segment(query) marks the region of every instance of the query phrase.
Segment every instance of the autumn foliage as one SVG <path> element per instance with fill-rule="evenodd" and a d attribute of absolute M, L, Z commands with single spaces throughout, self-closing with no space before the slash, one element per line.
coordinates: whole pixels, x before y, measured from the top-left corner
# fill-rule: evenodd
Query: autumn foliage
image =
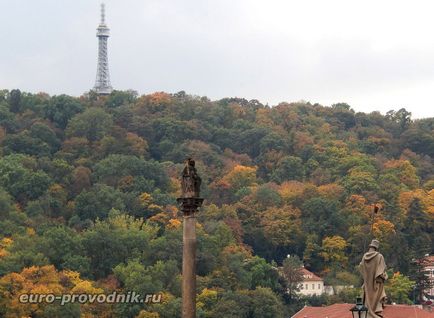
<path fill-rule="evenodd" d="M 307 102 L 284 103 L 271 107 L 256 100 L 229 98 L 213 101 L 206 97 L 160 92 L 140 96 L 134 91 L 114 91 L 111 95 L 98 97 L 92 91 L 78 98 L 64 95 L 33 94 L 14 90 L 0 90 L 0 317 L 90 317 L 175 318 L 181 316 L 182 219 L 175 200 L 180 194 L 180 176 L 185 158 L 193 157 L 202 180 L 201 194 L 205 199 L 204 207 L 197 214 L 197 296 L 198 317 L 288 317 L 306 303 L 322 304 L 338 301 L 352 301 L 357 290 L 330 298 L 301 298 L 296 294 L 297 283 L 285 281 L 278 269 L 284 266 L 287 273 L 299 273 L 295 267 L 303 265 L 333 285 L 360 285 L 356 267 L 371 238 L 378 237 L 388 266 L 395 273 L 390 282 L 393 300 L 410 302 L 409 293 L 415 285 L 414 295 L 420 295 L 423 278 L 412 260 L 433 252 L 434 190 L 434 120 L 430 118 L 414 120 L 405 109 L 381 114 L 356 112 L 344 102 L 327 107 Z M 105 293 L 114 290 L 121 292 L 163 293 L 161 304 L 75 304 L 68 307 L 44 304 L 23 305 L 17 301 L 18 294 L 26 292 L 79 293 Z"/>

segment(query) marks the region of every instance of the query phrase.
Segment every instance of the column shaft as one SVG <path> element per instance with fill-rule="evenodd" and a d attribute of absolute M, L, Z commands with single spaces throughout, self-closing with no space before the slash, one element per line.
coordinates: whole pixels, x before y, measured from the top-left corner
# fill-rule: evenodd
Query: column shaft
<path fill-rule="evenodd" d="M 196 244 L 196 219 L 193 212 L 191 215 L 184 215 L 183 224 L 183 245 L 182 286 L 182 296 L 183 300 L 182 304 L 182 318 L 196 318 Z"/>

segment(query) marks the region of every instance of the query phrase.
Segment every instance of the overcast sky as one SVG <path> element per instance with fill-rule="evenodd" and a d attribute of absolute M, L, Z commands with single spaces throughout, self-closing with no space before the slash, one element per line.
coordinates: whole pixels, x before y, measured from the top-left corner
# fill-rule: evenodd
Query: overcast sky
<path fill-rule="evenodd" d="M 212 99 L 227 97 L 243 97 L 274 105 L 282 101 L 297 101 L 302 100 L 329 105 L 338 102 L 347 102 L 357 111 L 369 112 L 378 110 L 384 113 L 391 109 L 405 108 L 413 113 L 413 118 L 434 117 L 434 1 L 417 1 L 289 0 L 106 0 L 106 21 L 111 30 L 109 41 L 109 60 L 112 86 L 116 89 L 133 89 L 142 94 L 160 91 L 172 93 L 183 90 L 190 94 L 207 96 Z M 25 91 L 58 94 L 64 93 L 78 96 L 92 88 L 95 79 L 97 52 L 96 28 L 100 18 L 100 0 L 0 0 L 0 88 L 19 88 Z"/>

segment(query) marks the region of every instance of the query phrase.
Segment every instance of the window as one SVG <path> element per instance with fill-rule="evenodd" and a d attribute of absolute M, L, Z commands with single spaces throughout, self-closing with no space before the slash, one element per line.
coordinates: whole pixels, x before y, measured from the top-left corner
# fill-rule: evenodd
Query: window
<path fill-rule="evenodd" d="M 318 289 L 321 289 L 321 285 L 319 283 L 318 285 Z"/>
<path fill-rule="evenodd" d="M 316 288 L 315 287 L 314 283 L 313 285 L 312 283 L 312 289 Z"/>
<path fill-rule="evenodd" d="M 306 290 L 308 290 L 308 284 L 305 284 Z"/>

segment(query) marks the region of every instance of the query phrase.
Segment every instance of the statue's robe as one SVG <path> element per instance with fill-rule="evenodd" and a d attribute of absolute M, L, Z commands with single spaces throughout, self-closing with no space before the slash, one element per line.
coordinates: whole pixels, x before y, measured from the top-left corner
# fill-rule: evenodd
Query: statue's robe
<path fill-rule="evenodd" d="M 182 197 L 185 198 L 192 198 L 199 197 L 200 195 L 200 191 L 201 179 L 198 175 L 195 168 L 191 166 L 186 166 L 183 171 L 181 183 L 182 193 Z"/>
<path fill-rule="evenodd" d="M 366 253 L 365 253 L 359 266 L 359 268 L 363 276 L 364 283 L 362 287 L 364 292 L 364 301 L 365 305 L 368 309 L 368 318 L 383 318 L 383 306 L 386 296 L 384 289 L 384 280 L 387 279 L 386 266 L 383 255 L 376 251 L 371 251 Z"/>

